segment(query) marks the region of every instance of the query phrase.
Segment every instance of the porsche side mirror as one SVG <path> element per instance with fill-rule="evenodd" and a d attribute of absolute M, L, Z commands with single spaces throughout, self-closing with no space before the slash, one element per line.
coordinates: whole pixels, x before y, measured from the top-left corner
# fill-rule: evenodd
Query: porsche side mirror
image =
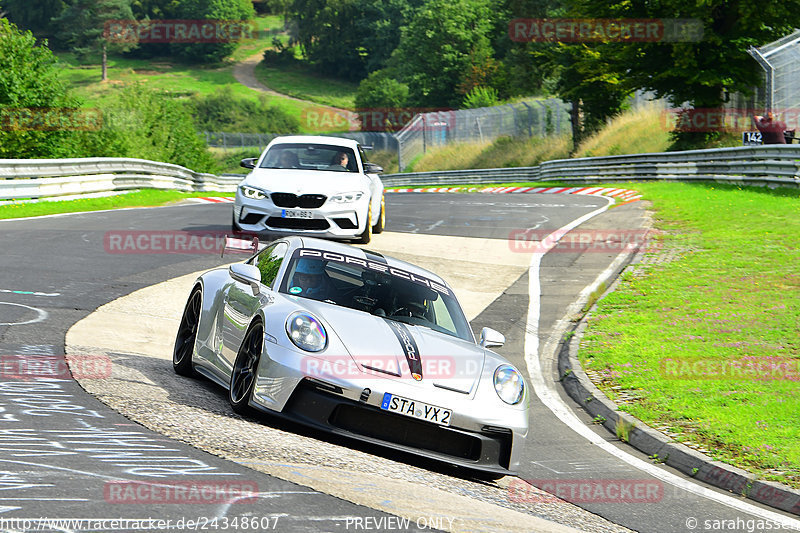
<path fill-rule="evenodd" d="M 479 345 L 485 348 L 499 347 L 505 345 L 505 339 L 504 335 L 497 331 L 487 327 L 484 327 L 481 332 L 480 336 Z"/>
<path fill-rule="evenodd" d="M 261 271 L 254 265 L 241 263 L 237 263 L 230 266 L 229 269 L 230 276 L 235 280 L 250 285 L 253 291 L 254 296 L 260 294 Z"/>

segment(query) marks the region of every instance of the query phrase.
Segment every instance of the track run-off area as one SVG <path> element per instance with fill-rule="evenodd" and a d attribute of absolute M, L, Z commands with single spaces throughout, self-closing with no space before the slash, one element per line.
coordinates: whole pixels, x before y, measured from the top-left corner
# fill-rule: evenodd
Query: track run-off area
<path fill-rule="evenodd" d="M 265 416 L 244 419 L 231 411 L 224 391 L 206 381 L 175 376 L 171 367 L 172 346 L 183 306 L 197 272 L 247 257 L 234 251 L 220 258 L 216 238 L 230 231 L 230 205 L 223 202 L 74 214 L 2 221 L 2 274 L 0 278 L 0 423 L 0 530 L 15 530 L 9 519 L 87 519 L 52 531 L 87 531 L 96 519 L 165 520 L 172 529 L 189 529 L 187 521 L 205 521 L 208 530 L 354 531 L 359 530 L 416 531 L 756 531 L 800 528 L 796 518 L 695 481 L 640 454 L 598 425 L 561 390 L 554 352 L 575 309 L 602 281 L 607 285 L 634 257 L 637 244 L 618 237 L 644 232 L 650 224 L 646 206 L 632 195 L 565 194 L 571 190 L 551 190 L 552 194 L 387 193 L 387 232 L 375 236 L 369 247 L 440 273 L 454 288 L 475 331 L 487 325 L 505 334 L 507 343 L 497 350 L 523 371 L 532 387 L 530 430 L 519 475 L 494 482 L 481 481 L 437 463 L 316 432 Z M 145 238 L 132 249 L 116 246 L 122 236 L 152 235 L 155 231 L 215 235 L 191 253 L 176 253 Z M 256 495 L 239 501 L 204 499 L 191 501 L 173 489 L 199 481 L 225 487 L 249 487 Z M 568 231 L 578 227 L 605 238 L 604 246 L 570 246 Z M 63 362 L 66 353 L 76 382 Z"/>

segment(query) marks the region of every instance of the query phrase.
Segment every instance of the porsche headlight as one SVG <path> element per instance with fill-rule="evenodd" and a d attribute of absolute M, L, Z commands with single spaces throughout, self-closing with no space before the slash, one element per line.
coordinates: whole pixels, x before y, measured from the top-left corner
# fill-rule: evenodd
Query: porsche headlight
<path fill-rule="evenodd" d="M 510 405 L 514 405 L 520 402 L 524 395 L 524 382 L 522 377 L 516 369 L 509 365 L 501 365 L 494 371 L 494 387 L 499 397 L 506 403 Z"/>
<path fill-rule="evenodd" d="M 342 193 L 331 197 L 330 200 L 331 202 L 342 203 L 350 203 L 358 201 L 364 194 L 361 192 L 356 191 L 352 192 Z"/>
<path fill-rule="evenodd" d="M 260 200 L 266 198 L 266 194 L 260 190 L 243 185 L 241 188 L 242 194 L 247 198 L 251 199 Z"/>
<path fill-rule="evenodd" d="M 311 352 L 318 352 L 324 349 L 327 343 L 327 335 L 322 323 L 307 312 L 298 311 L 291 314 L 286 321 L 286 330 L 289 337 L 296 346 L 303 350 Z"/>

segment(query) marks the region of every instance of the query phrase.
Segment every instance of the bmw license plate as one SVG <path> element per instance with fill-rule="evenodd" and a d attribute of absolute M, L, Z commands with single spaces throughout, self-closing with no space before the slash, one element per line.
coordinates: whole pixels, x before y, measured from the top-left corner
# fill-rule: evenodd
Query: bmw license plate
<path fill-rule="evenodd" d="M 422 420 L 445 426 L 449 426 L 452 413 L 451 410 L 438 407 L 385 392 L 382 403 L 381 409 Z"/>
<path fill-rule="evenodd" d="M 282 218 L 309 219 L 313 219 L 313 214 L 311 211 L 303 210 L 295 210 L 283 209 L 281 214 Z"/>

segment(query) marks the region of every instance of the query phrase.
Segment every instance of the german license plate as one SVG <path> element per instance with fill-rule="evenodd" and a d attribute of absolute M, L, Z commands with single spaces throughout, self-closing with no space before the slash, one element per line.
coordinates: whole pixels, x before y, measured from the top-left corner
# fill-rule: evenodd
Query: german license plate
<path fill-rule="evenodd" d="M 293 210 L 284 209 L 282 212 L 282 218 L 308 219 L 313 219 L 313 214 L 311 211 L 303 210 Z"/>
<path fill-rule="evenodd" d="M 380 407 L 384 410 L 445 426 L 449 426 L 452 413 L 451 410 L 442 408 L 388 393 L 385 393 Z"/>

